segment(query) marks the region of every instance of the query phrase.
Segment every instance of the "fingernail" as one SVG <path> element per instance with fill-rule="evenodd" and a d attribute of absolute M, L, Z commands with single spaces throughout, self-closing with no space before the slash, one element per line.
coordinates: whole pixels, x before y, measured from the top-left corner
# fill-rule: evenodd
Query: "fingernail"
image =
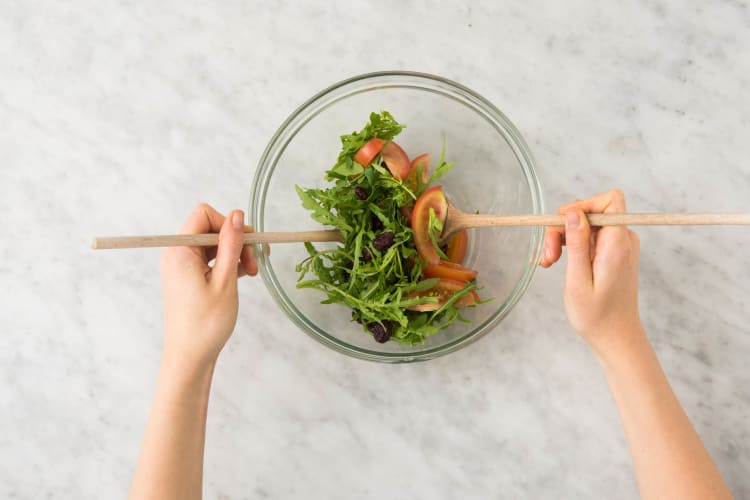
<path fill-rule="evenodd" d="M 548 248 L 544 248 L 543 255 L 543 261 L 549 261 L 551 258 L 551 252 Z"/>
<path fill-rule="evenodd" d="M 240 211 L 238 210 L 233 213 L 232 218 L 232 223 L 235 229 L 242 230 L 244 226 L 244 214 Z"/>
<path fill-rule="evenodd" d="M 578 211 L 573 210 L 566 213 L 566 228 L 577 228 L 580 223 L 580 219 Z"/>

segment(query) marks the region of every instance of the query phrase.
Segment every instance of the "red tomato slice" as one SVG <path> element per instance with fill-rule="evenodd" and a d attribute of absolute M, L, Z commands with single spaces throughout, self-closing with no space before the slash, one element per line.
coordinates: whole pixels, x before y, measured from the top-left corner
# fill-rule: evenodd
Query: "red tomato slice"
<path fill-rule="evenodd" d="M 458 307 L 471 307 L 476 306 L 480 299 L 478 294 L 473 290 L 469 294 L 459 299 L 455 304 Z"/>
<path fill-rule="evenodd" d="M 422 164 L 422 183 L 425 184 L 429 179 L 429 172 L 428 172 L 431 160 L 431 156 L 429 153 L 425 153 L 416 157 L 411 163 L 409 172 L 406 177 L 405 182 L 409 188 L 413 190 L 417 188 L 417 178 L 418 166 Z"/>
<path fill-rule="evenodd" d="M 459 264 L 443 260 L 442 259 L 438 265 L 428 265 L 424 268 L 423 273 L 426 278 L 442 278 L 466 282 L 470 281 L 475 279 L 478 273 L 476 270 L 465 268 Z"/>
<path fill-rule="evenodd" d="M 353 160 L 364 167 L 368 167 L 383 148 L 384 142 L 382 139 L 377 138 L 373 138 L 360 148 L 354 156 Z"/>
<path fill-rule="evenodd" d="M 439 300 L 435 303 L 429 303 L 416 305 L 408 307 L 407 310 L 420 311 L 434 311 L 438 309 L 457 292 L 461 290 L 466 286 L 465 282 L 448 279 L 440 279 L 437 285 L 429 290 L 406 295 L 405 298 L 428 297 L 435 297 Z M 455 304 L 458 307 L 468 307 L 476 305 L 475 295 L 471 293 L 458 300 Z"/>
<path fill-rule="evenodd" d="M 430 264 L 437 265 L 440 261 L 440 257 L 435 248 L 428 232 L 429 228 L 430 209 L 433 209 L 437 218 L 444 223 L 446 217 L 448 204 L 446 199 L 440 186 L 435 186 L 426 190 L 416 201 L 412 214 L 411 225 L 414 235 L 415 246 L 420 256 Z"/>
<path fill-rule="evenodd" d="M 405 179 L 408 174 L 410 167 L 409 158 L 405 152 L 397 143 L 390 141 L 382 148 L 382 158 L 388 169 L 396 180 Z"/>
<path fill-rule="evenodd" d="M 466 230 L 462 230 L 449 239 L 447 243 L 447 248 L 446 255 L 449 261 L 458 264 L 462 264 L 466 254 L 468 243 L 468 235 Z"/>

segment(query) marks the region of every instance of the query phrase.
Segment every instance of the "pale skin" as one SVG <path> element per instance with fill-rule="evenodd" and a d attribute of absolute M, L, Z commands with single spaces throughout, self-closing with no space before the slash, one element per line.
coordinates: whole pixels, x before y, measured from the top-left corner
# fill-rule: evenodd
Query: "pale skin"
<path fill-rule="evenodd" d="M 592 232 L 583 213 L 614 213 L 626 211 L 623 194 L 616 190 L 559 207 L 560 213 L 567 214 L 568 226 L 546 231 L 541 267 L 549 267 L 559 260 L 564 244 L 568 254 L 564 291 L 565 309 L 571 325 L 592 349 L 601 364 L 623 422 L 632 455 L 641 496 L 647 499 L 731 499 L 731 494 L 673 392 L 644 331 L 638 312 L 638 273 L 639 239 L 625 227 L 606 227 Z M 220 232 L 219 247 L 214 249 L 174 248 L 164 252 L 161 263 L 165 329 L 163 354 L 155 396 L 131 486 L 129 498 L 191 499 L 201 497 L 205 430 L 210 387 L 214 367 L 222 349 L 234 329 L 238 311 L 237 281 L 240 276 L 257 274 L 257 264 L 251 248 L 242 246 L 242 233 L 253 229 L 243 225 L 243 213 L 235 210 L 225 217 L 204 203 L 195 209 L 183 228 L 183 233 Z"/>
<path fill-rule="evenodd" d="M 727 499 L 733 497 L 675 395 L 646 336 L 638 311 L 638 281 L 639 237 L 625 227 L 605 227 L 592 231 L 584 213 L 624 213 L 626 209 L 623 193 L 617 189 L 603 194 L 561 206 L 559 212 L 566 215 L 566 226 L 546 231 L 541 267 L 549 267 L 560 258 L 562 244 L 567 246 L 567 264 L 564 289 L 565 308 L 570 324 L 589 345 L 600 362 L 622 420 L 632 456 L 641 497 L 645 499 Z"/>
<path fill-rule="evenodd" d="M 170 248 L 162 254 L 161 267 L 164 308 L 164 348 L 154 399 L 129 494 L 130 499 L 201 499 L 205 430 L 210 386 L 215 364 L 221 350 L 233 331 L 238 313 L 237 277 L 257 274 L 257 264 L 251 247 L 242 247 L 242 234 L 253 229 L 244 225 L 242 212 L 236 209 L 226 218 L 208 205 L 201 204 L 190 215 L 181 232 L 185 234 L 220 232 L 219 248 Z M 208 263 L 215 258 L 215 263 L 211 268 Z"/>

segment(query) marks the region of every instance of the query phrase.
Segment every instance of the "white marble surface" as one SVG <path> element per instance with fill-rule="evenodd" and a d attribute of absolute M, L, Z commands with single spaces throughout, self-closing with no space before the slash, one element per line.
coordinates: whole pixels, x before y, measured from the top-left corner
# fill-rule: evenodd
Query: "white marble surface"
<path fill-rule="evenodd" d="M 171 232 L 198 201 L 209 201 L 223 211 L 247 205 L 252 175 L 267 140 L 290 111 L 319 88 L 357 73 L 383 69 L 422 70 L 458 80 L 494 101 L 517 124 L 535 152 L 548 206 L 618 186 L 626 190 L 632 211 L 746 210 L 750 181 L 750 15 L 747 2 L 653 1 L 631 2 L 470 2 L 438 7 L 424 1 L 338 2 L 215 2 L 13 1 L 0 2 L 0 212 L 3 216 L 0 273 L 4 291 L 0 307 L 0 498 L 123 498 L 129 482 L 151 398 L 160 351 L 161 322 L 157 250 L 94 253 L 87 245 L 93 235 Z M 209 413 L 205 482 L 207 498 L 632 498 L 638 495 L 619 419 L 595 359 L 566 325 L 561 298 L 562 267 L 538 273 L 525 298 L 495 333 L 456 354 L 420 365 L 388 366 L 352 360 L 327 350 L 302 334 L 276 308 L 260 280 L 242 281 L 240 322 L 218 365 Z M 748 245 L 750 230 L 738 228 L 642 229 L 642 314 L 650 336 L 682 402 L 738 498 L 750 498 L 750 373 L 747 361 L 750 354 Z"/>

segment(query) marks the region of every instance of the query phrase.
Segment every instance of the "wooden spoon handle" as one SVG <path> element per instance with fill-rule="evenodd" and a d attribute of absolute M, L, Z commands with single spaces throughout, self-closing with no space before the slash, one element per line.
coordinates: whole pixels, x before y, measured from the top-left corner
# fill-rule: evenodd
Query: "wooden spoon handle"
<path fill-rule="evenodd" d="M 218 233 L 205 234 L 165 235 L 143 236 L 106 237 L 96 237 L 92 242 L 92 249 L 116 249 L 154 247 L 189 246 L 217 246 L 219 238 Z M 245 233 L 243 241 L 245 245 L 253 244 L 274 243 L 309 242 L 321 242 L 342 241 L 340 233 L 336 230 L 316 230 L 314 231 L 288 232 L 269 232 Z"/>
<path fill-rule="evenodd" d="M 750 225 L 750 213 L 655 213 L 645 214 L 628 213 L 624 214 L 587 214 L 591 226 L 656 225 Z M 217 233 L 205 234 L 108 237 L 96 237 L 92 242 L 92 249 L 117 249 L 151 247 L 190 246 L 217 246 L 219 237 Z M 462 222 L 468 227 L 505 226 L 565 226 L 565 215 L 502 215 L 466 214 Z M 270 232 L 248 233 L 244 234 L 244 244 L 307 242 L 342 242 L 340 234 L 337 230 L 317 230 L 296 232 Z"/>
<path fill-rule="evenodd" d="M 587 218 L 592 226 L 655 225 L 750 225 L 750 213 L 626 213 L 624 214 L 588 214 Z M 565 226 L 565 215 L 498 215 L 470 214 L 463 221 L 467 227 L 502 226 Z"/>

